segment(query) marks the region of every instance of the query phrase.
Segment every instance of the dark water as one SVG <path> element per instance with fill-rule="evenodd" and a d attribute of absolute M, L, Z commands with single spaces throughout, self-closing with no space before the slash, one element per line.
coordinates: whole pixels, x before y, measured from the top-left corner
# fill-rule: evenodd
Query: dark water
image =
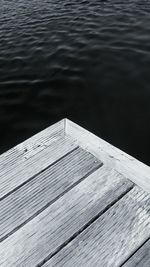
<path fill-rule="evenodd" d="M 110 0 L 106 1 L 94 0 L 85 1 L 81 0 L 0 0 L 0 154 L 4 151 L 39 131 L 64 117 L 67 117 L 132 155 L 150 165 L 150 58 L 150 0 Z"/>

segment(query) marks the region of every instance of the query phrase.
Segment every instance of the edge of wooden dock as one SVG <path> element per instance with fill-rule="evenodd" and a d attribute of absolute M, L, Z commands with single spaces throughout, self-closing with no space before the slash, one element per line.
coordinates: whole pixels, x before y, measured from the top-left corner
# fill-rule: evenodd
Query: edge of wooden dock
<path fill-rule="evenodd" d="M 146 191 L 150 194 L 150 167 L 131 156 L 112 145 L 80 126 L 68 119 L 65 118 L 38 133 L 14 147 L 4 153 L 0 155 L 0 167 L 5 168 L 5 172 L 7 172 L 7 166 L 10 162 L 14 161 L 20 157 L 22 161 L 29 158 L 45 149 L 47 147 L 53 142 L 54 142 L 59 138 L 66 136 L 72 138 L 80 146 L 94 155 L 106 165 L 111 168 L 113 168 L 117 171 L 122 174 L 129 179 Z M 3 174 L 3 170 L 1 170 L 0 174 Z"/>
<path fill-rule="evenodd" d="M 131 156 L 100 138 L 87 130 L 68 119 L 66 117 L 63 121 L 64 125 L 64 130 L 65 134 L 70 136 L 74 139 L 77 140 L 80 146 L 89 151 L 99 159 L 109 166 L 112 167 L 129 179 L 146 191 L 150 194 L 150 167 Z"/>

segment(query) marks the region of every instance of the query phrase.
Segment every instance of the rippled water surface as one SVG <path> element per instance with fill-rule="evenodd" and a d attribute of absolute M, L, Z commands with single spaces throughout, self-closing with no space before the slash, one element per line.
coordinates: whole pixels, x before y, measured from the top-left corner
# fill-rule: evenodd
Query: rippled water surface
<path fill-rule="evenodd" d="M 110 0 L 106 1 L 94 0 L 85 1 L 81 0 L 0 0 L 0 153 L 4 151 L 32 135 L 62 118 L 67 117 L 148 164 L 150 164 L 150 47 L 150 0 Z"/>

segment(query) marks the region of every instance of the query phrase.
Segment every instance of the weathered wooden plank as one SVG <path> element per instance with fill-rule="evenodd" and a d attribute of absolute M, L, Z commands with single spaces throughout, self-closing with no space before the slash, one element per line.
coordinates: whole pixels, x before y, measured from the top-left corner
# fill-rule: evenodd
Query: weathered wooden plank
<path fill-rule="evenodd" d="M 113 170 L 111 170 L 104 166 L 103 166 L 89 176 L 65 194 L 50 206 L 16 232 L 0 243 L 0 266 L 6 267 L 19 266 L 35 266 L 46 258 L 59 250 L 60 246 L 72 237 L 76 235 L 98 216 L 120 197 L 132 188 L 133 184 L 129 180 L 125 179 L 122 175 Z"/>
<path fill-rule="evenodd" d="M 13 165 L 15 167 L 23 161 L 31 157 L 48 146 L 62 136 L 64 136 L 64 119 L 53 125 L 44 130 L 21 143 L 7 151 L 1 155 L 0 156 L 0 176 L 3 172 L 7 172 L 7 168 L 8 168 Z"/>
<path fill-rule="evenodd" d="M 122 267 L 150 267 L 150 239 L 133 255 L 125 264 L 122 265 Z"/>
<path fill-rule="evenodd" d="M 37 174 L 41 171 L 43 170 L 68 153 L 72 150 L 77 147 L 77 146 L 74 141 L 73 141 L 69 138 L 65 137 L 61 137 L 55 142 L 54 142 L 49 146 L 45 149 L 33 156 L 28 160 L 24 161 L 16 166 L 17 167 L 11 166 L 7 167 L 7 171 L 0 176 L 0 200 L 15 189 L 17 188 L 28 180 L 33 176 Z"/>
<path fill-rule="evenodd" d="M 121 173 L 127 177 L 146 191 L 150 193 L 150 167 L 144 164 L 126 153 L 115 147 L 98 137 L 81 127 L 71 121 L 67 119 L 65 119 L 65 130 L 66 134 L 78 141 L 78 144 L 89 151 L 109 166 L 116 169 L 117 171 Z"/>
<path fill-rule="evenodd" d="M 62 159 L 32 179 L 30 181 L 7 197 L 3 199 L 0 203 L 0 242 L 5 238 L 16 230 L 22 225 L 38 214 L 38 213 L 51 204 L 64 194 L 66 192 L 95 170 L 102 166 L 102 163 L 98 160 L 92 155 L 81 148 L 77 148 L 72 152 Z"/>
<path fill-rule="evenodd" d="M 62 266 L 68 267 L 72 266 L 79 266 L 86 267 L 90 266 L 95 267 L 97 266 L 118 267 L 145 241 L 150 234 L 150 195 L 146 193 L 141 189 L 136 186 L 129 192 L 105 213 L 100 217 L 83 232 L 46 263 L 44 267 L 56 266 L 54 267 Z"/>

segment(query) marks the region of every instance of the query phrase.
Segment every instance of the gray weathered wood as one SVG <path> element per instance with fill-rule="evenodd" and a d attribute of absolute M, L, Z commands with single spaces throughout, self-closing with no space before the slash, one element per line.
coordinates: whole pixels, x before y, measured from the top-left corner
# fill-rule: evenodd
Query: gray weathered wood
<path fill-rule="evenodd" d="M 52 254 L 59 250 L 60 246 L 74 235 L 79 233 L 84 227 L 88 226 L 89 222 L 99 214 L 99 215 L 123 194 L 132 188 L 132 183 L 114 170 L 109 169 L 108 167 L 103 166 L 92 174 L 69 191 L 50 206 L 16 232 L 0 243 L 0 266 L 7 267 L 15 266 L 16 267 L 25 266 L 32 267 L 43 261 L 47 256 Z M 132 193 L 129 200 L 133 204 L 129 206 L 136 210 L 137 201 L 132 199 Z M 144 239 L 143 224 L 141 220 L 141 227 L 138 227 L 138 230 L 142 229 L 142 235 Z M 145 214 L 139 213 L 139 216 L 145 216 L 143 218 L 147 220 Z M 140 202 L 142 204 L 147 204 L 143 198 Z M 122 214 L 123 205 L 121 205 L 119 211 Z M 108 212 L 108 222 L 106 219 L 106 225 L 107 225 L 110 217 Z M 122 204 L 127 205 L 125 201 Z M 136 213 L 133 212 L 133 218 Z M 120 221 L 122 227 L 123 222 Z M 123 219 L 126 219 L 125 215 Z M 136 221 L 138 226 L 138 220 Z M 119 231 L 122 228 L 118 228 Z M 68 266 L 73 266 L 72 264 Z M 97 233 L 97 235 L 101 233 Z"/>
<path fill-rule="evenodd" d="M 81 148 L 77 148 L 72 152 L 56 163 L 41 173 L 36 176 L 27 183 L 11 194 L 0 202 L 0 241 L 7 237 L 11 233 L 27 221 L 29 221 L 32 217 L 36 215 L 55 200 L 70 189 L 74 185 L 82 179 L 100 167 L 103 164 L 92 155 Z"/>
<path fill-rule="evenodd" d="M 46 148 L 38 153 L 34 155 L 29 159 L 17 164 L 17 166 L 12 166 L 14 165 L 7 166 L 7 167 L 4 173 L 1 172 L 0 179 L 0 199 L 4 197 L 6 195 L 11 191 L 25 182 L 33 176 L 37 174 L 41 171 L 49 166 L 57 160 L 69 152 L 73 149 L 77 147 L 76 143 L 69 138 L 67 137 L 61 137 L 56 141 L 58 142 L 53 142 Z"/>
<path fill-rule="evenodd" d="M 77 141 L 80 146 L 89 151 L 101 160 L 107 165 L 110 167 L 114 168 L 119 172 L 126 176 L 127 177 L 146 191 L 150 193 L 150 167 L 144 164 L 126 153 L 115 147 L 98 137 L 86 130 L 74 123 L 67 119 L 65 119 L 65 133 L 73 138 Z"/>
<path fill-rule="evenodd" d="M 62 267 L 79 266 L 86 267 L 105 266 L 110 267 L 149 266 L 149 241 L 145 242 L 150 236 L 150 195 L 146 193 L 137 186 L 132 189 L 133 185 L 127 178 L 133 181 L 146 191 L 150 193 L 150 168 L 142 163 L 87 131 L 69 120 L 64 119 L 8 151 L 0 156 L 0 266 L 5 267 L 36 266 L 43 263 L 45 267 Z"/>
<path fill-rule="evenodd" d="M 150 267 L 150 239 L 133 255 L 124 265 L 121 266 L 124 267 Z"/>
<path fill-rule="evenodd" d="M 101 216 L 92 224 L 84 231 L 65 247 L 47 262 L 43 267 L 63 267 L 61 266 L 68 267 L 72 266 L 81 267 L 97 267 L 101 266 L 114 267 L 119 267 L 147 238 L 150 234 L 150 195 L 146 193 L 138 187 L 136 186 L 121 199 L 105 213 Z"/>
<path fill-rule="evenodd" d="M 23 142 L 12 148 L 1 155 L 0 156 L 0 176 L 3 172 L 7 171 L 7 167 L 14 165 L 14 167 L 16 167 L 22 162 L 31 157 L 40 151 L 41 151 L 51 144 L 52 142 L 56 141 L 62 136 L 64 136 L 64 119 L 53 125 L 36 134 Z"/>

